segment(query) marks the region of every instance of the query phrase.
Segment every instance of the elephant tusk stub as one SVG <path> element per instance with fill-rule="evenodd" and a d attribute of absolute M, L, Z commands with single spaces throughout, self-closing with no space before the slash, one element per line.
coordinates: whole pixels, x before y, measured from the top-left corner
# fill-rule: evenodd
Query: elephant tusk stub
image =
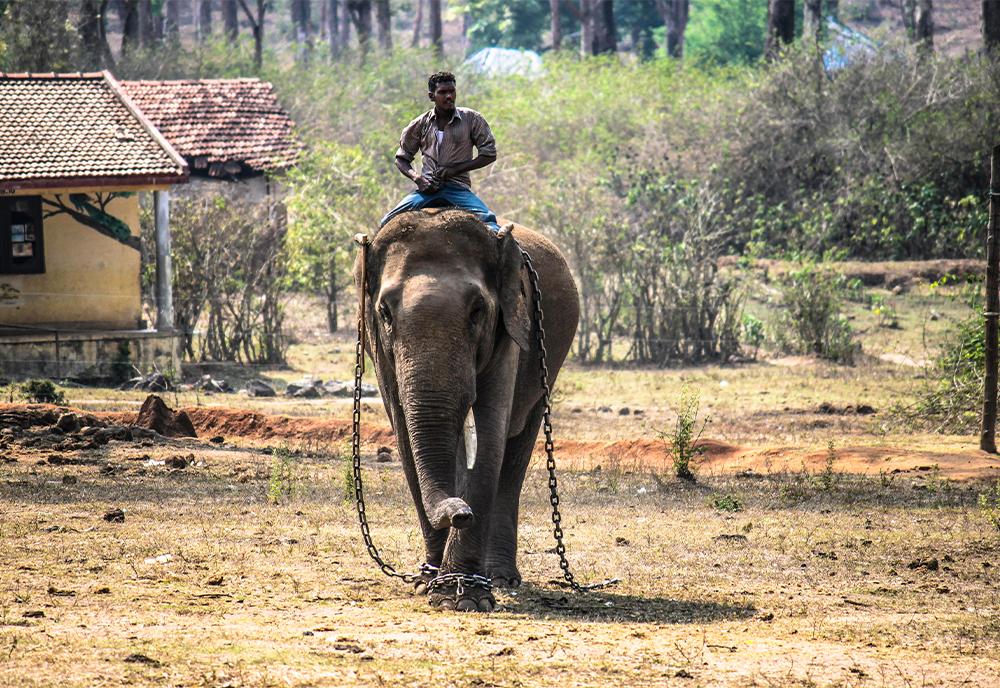
<path fill-rule="evenodd" d="M 477 450 L 477 434 L 474 415 L 471 406 L 464 424 L 464 434 L 465 450 L 468 470 L 472 470 L 475 466 Z"/>

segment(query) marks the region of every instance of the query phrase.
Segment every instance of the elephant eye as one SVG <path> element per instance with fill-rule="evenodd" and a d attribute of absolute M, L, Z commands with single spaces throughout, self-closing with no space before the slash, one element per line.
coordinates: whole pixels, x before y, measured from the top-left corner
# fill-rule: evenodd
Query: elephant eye
<path fill-rule="evenodd" d="M 378 311 L 379 315 L 383 323 L 387 328 L 391 328 L 392 324 L 392 316 L 391 311 L 387 303 L 383 301 L 379 304 Z"/>

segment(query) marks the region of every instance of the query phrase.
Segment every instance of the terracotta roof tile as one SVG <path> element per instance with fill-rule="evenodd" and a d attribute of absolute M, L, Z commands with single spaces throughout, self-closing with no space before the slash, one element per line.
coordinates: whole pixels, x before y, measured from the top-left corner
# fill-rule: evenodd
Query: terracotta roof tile
<path fill-rule="evenodd" d="M 124 81 L 122 88 L 195 170 L 228 163 L 239 163 L 255 171 L 267 171 L 285 168 L 294 164 L 301 148 L 293 135 L 293 122 L 279 104 L 271 84 L 254 78 L 172 81 Z"/>
<path fill-rule="evenodd" d="M 86 180 L 88 184 L 112 179 L 117 183 L 128 182 L 131 177 L 138 183 L 183 181 L 187 173 L 184 161 L 118 90 L 118 83 L 107 73 L 67 74 L 5 74 L 0 71 L 0 187 L 16 188 Z"/>

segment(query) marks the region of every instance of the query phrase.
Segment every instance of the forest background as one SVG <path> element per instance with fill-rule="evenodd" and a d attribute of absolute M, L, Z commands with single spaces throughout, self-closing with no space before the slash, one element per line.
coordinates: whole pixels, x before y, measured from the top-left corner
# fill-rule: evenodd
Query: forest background
<path fill-rule="evenodd" d="M 826 261 L 850 258 L 885 260 L 978 257 L 982 252 L 989 156 L 1000 115 L 1000 67 L 992 51 L 1000 39 L 995 3 L 940 0 L 452 0 L 32 0 L 0 0 L 0 69 L 11 72 L 110 69 L 118 79 L 164 79 L 256 76 L 272 82 L 296 122 L 304 151 L 299 165 L 281 176 L 289 222 L 280 232 L 260 233 L 264 214 L 220 202 L 175 207 L 174 222 L 179 324 L 187 331 L 191 359 L 231 358 L 256 363 L 281 361 L 286 350 L 281 309 L 258 307 L 280 295 L 306 292 L 323 296 L 331 332 L 344 325 L 353 233 L 370 229 L 409 187 L 391 163 L 401 128 L 426 108 L 426 76 L 440 68 L 458 72 L 460 104 L 485 112 L 499 141 L 499 161 L 474 179 L 477 191 L 501 217 L 541 229 L 564 247 L 580 285 L 583 317 L 573 356 L 580 362 L 674 363 L 733 360 L 766 344 L 849 362 L 857 348 L 837 307 L 853 286 L 822 268 Z M 747 271 L 759 257 L 802 262 L 785 284 L 786 316 L 768 324 L 746 313 Z M 536 74 L 487 76 L 462 65 L 467 55 L 488 45 L 540 51 L 544 67 Z M 206 317 L 205 293 L 224 282 L 226 298 L 243 303 L 219 315 L 250 320 L 221 330 L 269 343 L 265 346 L 208 346 L 197 338 Z M 240 261 L 205 263 L 203 248 L 213 242 Z M 841 37 L 846 26 L 863 29 L 869 37 Z M 843 57 L 830 62 L 831 46 Z"/>

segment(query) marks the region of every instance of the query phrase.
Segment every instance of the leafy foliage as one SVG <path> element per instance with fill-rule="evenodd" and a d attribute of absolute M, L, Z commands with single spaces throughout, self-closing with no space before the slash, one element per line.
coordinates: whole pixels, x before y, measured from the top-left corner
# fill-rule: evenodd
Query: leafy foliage
<path fill-rule="evenodd" d="M 691 0 L 690 17 L 685 36 L 685 50 L 687 55 L 697 61 L 716 64 L 752 64 L 762 56 L 766 33 L 767 3 L 756 0 Z"/>
<path fill-rule="evenodd" d="M 694 462 L 705 450 L 697 444 L 708 422 L 708 418 L 699 419 L 700 409 L 700 396 L 697 391 L 685 386 L 682 390 L 676 414 L 677 418 L 675 427 L 668 431 L 660 431 L 660 437 L 664 442 L 676 476 L 682 480 L 695 481 Z"/>
<path fill-rule="evenodd" d="M 62 405 L 67 403 L 64 393 L 55 386 L 50 380 L 42 379 L 30 379 L 20 385 L 20 392 L 29 402 Z"/>
<path fill-rule="evenodd" d="M 842 312 L 842 304 L 846 294 L 847 280 L 843 275 L 822 269 L 813 263 L 806 263 L 802 267 L 786 276 L 781 286 L 782 298 L 782 312 L 775 334 L 779 347 L 793 353 L 814 354 L 837 362 L 852 363 L 861 346 L 855 342 L 852 329 Z"/>
<path fill-rule="evenodd" d="M 289 213 L 289 230 L 287 238 L 289 284 L 293 289 L 322 293 L 326 301 L 328 327 L 331 332 L 337 330 L 343 290 L 350 284 L 350 267 L 354 257 L 353 234 L 360 232 L 372 232 L 391 199 L 386 198 L 375 164 L 358 146 L 346 146 L 331 142 L 318 142 L 309 148 L 298 166 L 289 172 L 283 180 L 289 191 L 286 201 Z"/>

